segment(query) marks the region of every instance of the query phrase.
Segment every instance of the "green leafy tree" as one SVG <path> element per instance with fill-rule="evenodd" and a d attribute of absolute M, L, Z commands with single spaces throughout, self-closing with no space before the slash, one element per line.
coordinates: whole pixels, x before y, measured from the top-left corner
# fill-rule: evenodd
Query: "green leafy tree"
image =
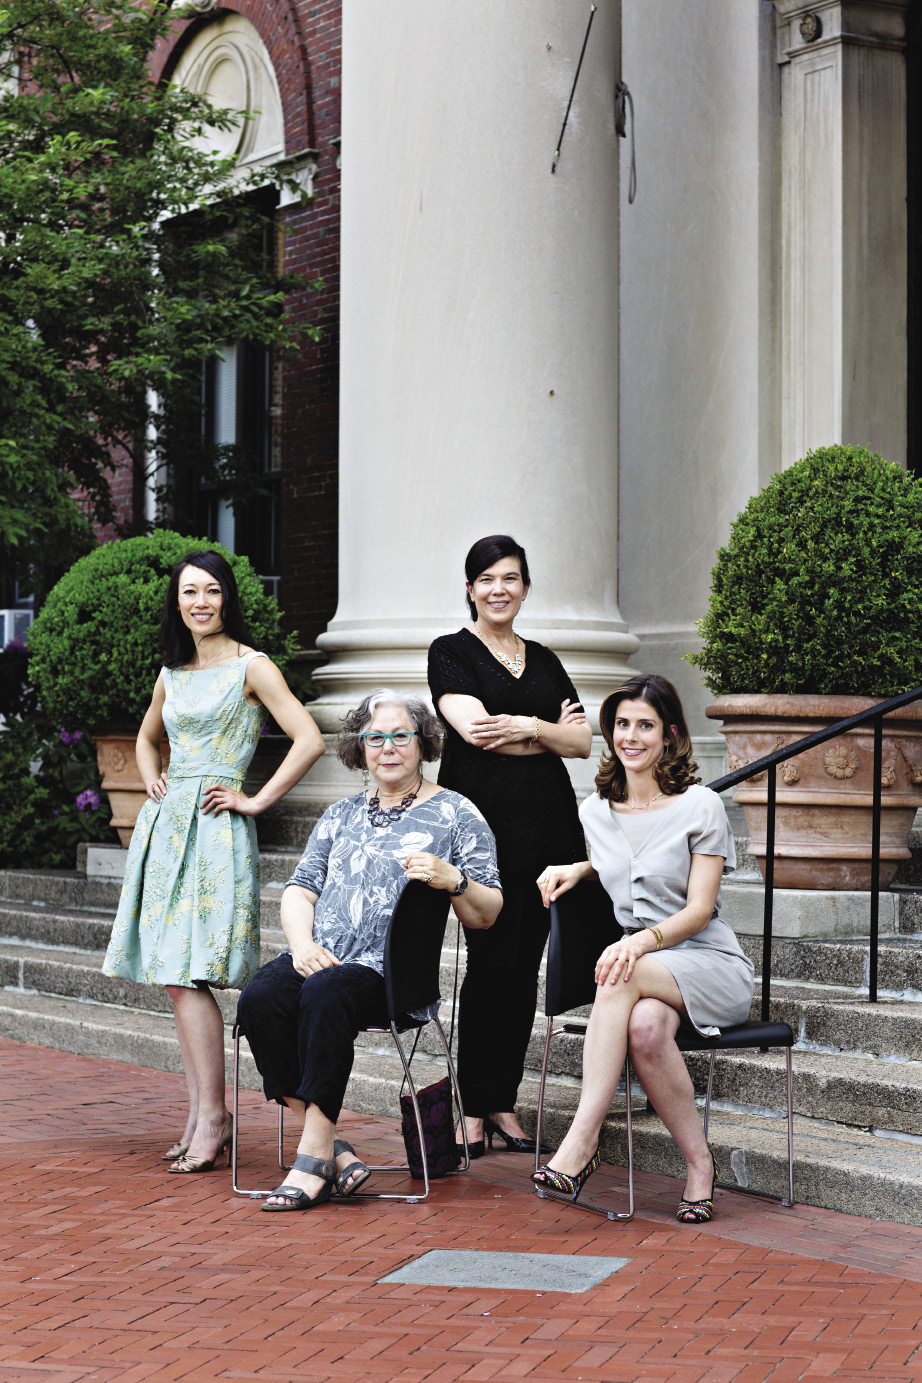
<path fill-rule="evenodd" d="M 305 281 L 279 275 L 271 209 L 255 189 L 268 183 L 266 168 L 242 175 L 232 159 L 208 150 L 208 133 L 239 123 L 240 113 L 212 108 L 206 98 L 151 80 L 148 57 L 176 21 L 158 0 L 0 0 L 0 574 L 46 586 L 93 542 L 90 521 L 106 524 L 115 518 L 110 481 L 113 464 L 133 464 L 136 474 L 168 476 L 180 431 L 189 436 L 188 409 L 200 395 L 203 362 L 220 355 L 223 343 L 242 340 L 273 349 L 293 348 L 308 327 L 296 328 L 284 315 L 284 294 Z M 187 449 L 182 463 L 210 469 L 238 498 L 246 468 L 234 455 Z"/>

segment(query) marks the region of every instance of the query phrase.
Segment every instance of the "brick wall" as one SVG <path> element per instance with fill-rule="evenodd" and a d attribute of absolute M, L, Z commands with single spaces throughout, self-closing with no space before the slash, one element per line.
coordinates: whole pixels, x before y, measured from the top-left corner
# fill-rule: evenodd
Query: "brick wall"
<path fill-rule="evenodd" d="M 237 12 L 254 25 L 269 53 L 278 80 L 284 114 L 286 153 L 291 157 L 310 147 L 317 151 L 318 172 L 312 201 L 307 208 L 294 207 L 280 212 L 285 270 L 324 280 L 324 288 L 291 295 L 289 310 L 295 320 L 321 326 L 324 336 L 279 363 L 276 397 L 280 411 L 277 434 L 282 468 L 282 552 L 280 600 L 288 627 L 298 630 L 302 646 L 310 648 L 335 611 L 337 600 L 339 233 L 339 179 L 337 139 L 340 133 L 341 0 L 238 0 L 222 9 Z M 161 45 L 151 59 L 155 76 L 167 78 L 186 39 L 210 20 L 177 21 L 172 42 Z M 124 502 L 130 503 L 131 484 L 128 480 Z"/>

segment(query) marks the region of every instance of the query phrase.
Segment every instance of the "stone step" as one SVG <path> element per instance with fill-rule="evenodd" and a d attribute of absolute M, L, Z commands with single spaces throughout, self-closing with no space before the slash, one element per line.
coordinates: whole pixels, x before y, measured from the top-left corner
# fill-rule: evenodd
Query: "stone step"
<path fill-rule="evenodd" d="M 846 1051 L 816 1051 L 815 1043 L 797 1053 L 796 1109 L 817 1117 L 912 1134 L 922 1126 L 922 1060 L 881 1060 L 869 1054 L 859 1058 Z M 45 949 L 0 943 L 0 985 L 9 994 L 21 993 L 33 998 L 61 999 L 138 1014 L 139 1020 L 150 1014 L 170 1017 L 170 998 L 162 987 L 141 985 L 101 975 L 102 953 Z M 717 1064 L 715 1098 L 760 1108 L 784 1109 L 781 1057 L 744 1053 L 722 1053 Z M 562 1033 L 552 1042 L 549 1067 L 550 1075 L 578 1084 L 582 1065 L 582 1037 Z M 902 1004 L 895 1017 L 912 1049 L 918 1051 L 920 1008 Z M 525 1063 L 531 1072 L 539 1072 L 544 1050 L 545 1019 L 537 1015 Z M 237 990 L 215 992 L 226 1023 L 231 1026 L 236 1013 Z M 441 1050 L 435 1028 L 430 1025 L 420 1035 L 420 1053 L 436 1056 Z M 699 1053 L 688 1057 L 699 1092 L 705 1091 L 706 1058 Z M 786 1020 L 796 1019 L 795 1003 L 820 1006 L 808 992 L 790 1000 L 791 1011 Z M 378 1034 L 360 1034 L 358 1047 L 374 1050 L 383 1041 Z M 451 1003 L 441 1007 L 444 1030 L 451 1031 Z"/>
<path fill-rule="evenodd" d="M 115 915 L 122 886 L 118 881 L 86 877 L 75 871 L 22 871 L 0 870 L 0 905 L 23 903 L 47 908 L 89 910 L 101 915 L 108 913 L 111 920 Z M 271 881 L 262 885 L 260 915 L 262 928 L 278 928 L 280 924 L 280 904 L 285 882 Z"/>
<path fill-rule="evenodd" d="M 834 986 L 806 985 L 777 980 L 773 983 L 771 1013 L 773 1021 L 787 1022 L 793 1029 L 799 1048 L 836 1053 L 848 1053 L 894 1061 L 922 1061 L 922 1003 L 880 998 L 875 1005 L 857 996 L 854 991 Z M 759 1018 L 760 993 L 757 985 L 751 1016 Z"/>
<path fill-rule="evenodd" d="M 862 1215 L 917 1224 L 922 1220 L 922 1159 L 918 1142 L 883 1137 L 840 1125 L 799 1117 L 795 1124 L 795 1198 L 801 1202 Z M 180 1071 L 180 1057 L 171 1019 L 163 1013 L 143 1013 L 81 1001 L 0 991 L 0 1036 L 172 1072 Z M 765 1194 L 781 1194 L 785 1184 L 786 1142 L 784 1121 L 751 1111 L 713 1111 L 708 1137 L 727 1180 Z M 348 1109 L 395 1117 L 403 1070 L 395 1053 L 382 1047 L 358 1051 L 346 1101 Z M 679 1177 L 684 1171 L 679 1153 L 654 1114 L 637 1112 L 634 1128 L 635 1161 L 639 1168 Z M 548 1083 L 544 1136 L 554 1146 L 565 1131 L 577 1097 L 578 1083 L 570 1077 L 558 1077 Z M 623 1095 L 603 1127 L 602 1150 L 605 1161 L 625 1165 Z M 521 1091 L 520 1112 L 525 1128 L 534 1130 L 537 1082 L 527 1076 Z M 445 1066 L 434 1058 L 417 1055 L 413 1066 L 420 1086 L 442 1076 Z M 260 1088 L 252 1061 L 244 1047 L 240 1078 L 245 1088 Z M 523 1180 L 531 1170 L 530 1159 L 523 1157 Z M 226 1056 L 230 1075 L 230 1043 Z"/>
<path fill-rule="evenodd" d="M 869 943 L 867 938 L 832 939 L 796 939 L 773 938 L 772 967 L 773 984 L 776 979 L 830 985 L 851 988 L 859 994 L 868 993 L 869 971 Z M 897 935 L 881 938 L 878 949 L 878 993 L 887 997 L 922 1000 L 922 937 Z M 753 961 L 757 975 L 761 972 L 761 938 L 740 937 L 740 945 Z"/>

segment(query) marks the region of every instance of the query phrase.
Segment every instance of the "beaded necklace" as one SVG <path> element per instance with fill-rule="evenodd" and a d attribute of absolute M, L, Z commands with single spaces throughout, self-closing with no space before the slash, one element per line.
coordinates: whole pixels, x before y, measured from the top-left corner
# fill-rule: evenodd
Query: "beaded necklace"
<path fill-rule="evenodd" d="M 381 807 L 378 789 L 366 804 L 369 821 L 373 827 L 383 827 L 397 822 L 411 806 L 421 790 L 424 781 L 421 774 L 417 788 L 402 799 L 398 806 L 387 808 Z"/>
<path fill-rule="evenodd" d="M 486 635 L 478 630 L 478 636 L 486 645 L 494 656 L 507 667 L 514 677 L 518 678 L 521 673 L 524 663 L 519 647 L 520 642 L 519 637 L 515 631 L 511 630 L 516 646 L 516 654 L 514 660 L 500 650 L 488 639 Z"/>

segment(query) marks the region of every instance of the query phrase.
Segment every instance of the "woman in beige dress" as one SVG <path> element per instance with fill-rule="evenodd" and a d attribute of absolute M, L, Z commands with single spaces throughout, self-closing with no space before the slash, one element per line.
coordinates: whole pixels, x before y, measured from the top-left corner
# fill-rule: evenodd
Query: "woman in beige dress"
<path fill-rule="evenodd" d="M 720 798 L 694 776 L 690 739 L 678 694 L 667 680 L 653 675 L 637 675 L 605 700 L 599 718 L 608 749 L 596 778 L 596 791 L 579 809 L 592 861 L 547 867 L 537 881 L 546 905 L 585 878 L 599 878 L 611 897 L 624 935 L 601 954 L 596 965 L 597 992 L 584 1046 L 582 1092 L 574 1120 L 557 1153 L 533 1177 L 538 1184 L 574 1197 L 588 1176 L 599 1167 L 599 1133 L 615 1092 L 629 1042 L 634 1071 L 653 1105 L 687 1160 L 687 1182 L 676 1218 L 689 1224 L 709 1220 L 713 1212 L 713 1184 L 719 1171 L 705 1140 L 689 1074 L 674 1039 L 683 1018 L 705 1035 L 747 1019 L 754 987 L 753 968 L 728 924 L 719 917 L 721 876 L 735 866 L 733 836 Z"/>

